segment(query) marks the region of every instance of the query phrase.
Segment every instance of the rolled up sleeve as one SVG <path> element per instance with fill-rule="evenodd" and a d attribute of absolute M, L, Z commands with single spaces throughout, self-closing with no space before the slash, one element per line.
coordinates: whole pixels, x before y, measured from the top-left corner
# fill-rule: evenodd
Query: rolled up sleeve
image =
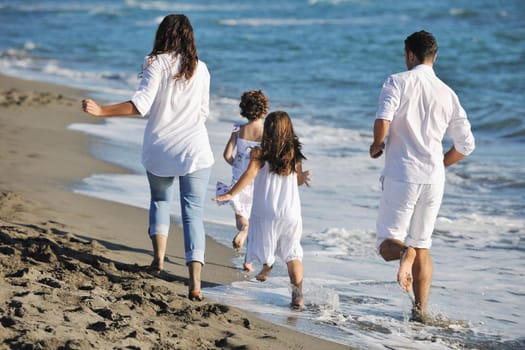
<path fill-rule="evenodd" d="M 160 68 L 154 62 L 150 63 L 147 56 L 144 61 L 142 76 L 141 81 L 137 90 L 132 97 L 131 100 L 141 115 L 143 116 L 147 115 L 156 97 L 159 88 L 160 82 Z"/>
<path fill-rule="evenodd" d="M 378 109 L 376 115 L 376 119 L 383 119 L 387 120 L 392 121 L 395 113 L 398 109 L 400 104 L 400 99 L 401 93 L 398 85 L 391 75 L 385 81 L 382 88 L 379 98 Z"/>
<path fill-rule="evenodd" d="M 462 107 L 457 103 L 454 116 L 448 126 L 447 131 L 448 136 L 450 137 L 453 143 L 456 150 L 460 153 L 466 156 L 470 155 L 474 151 L 475 147 L 475 139 L 471 130 L 471 125 L 467 118 L 466 113 Z"/>

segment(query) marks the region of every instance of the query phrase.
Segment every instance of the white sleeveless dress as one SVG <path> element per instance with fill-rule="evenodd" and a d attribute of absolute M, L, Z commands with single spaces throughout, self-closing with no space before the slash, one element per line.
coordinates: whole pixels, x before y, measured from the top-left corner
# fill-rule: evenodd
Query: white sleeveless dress
<path fill-rule="evenodd" d="M 236 153 L 232 167 L 232 175 L 231 188 L 239 179 L 246 170 L 250 162 L 250 153 L 253 148 L 260 146 L 260 141 L 251 141 L 240 138 L 238 133 L 236 144 Z M 249 219 L 252 207 L 253 191 L 253 182 L 252 182 L 230 200 L 230 204 L 237 215 L 243 216 L 244 218 Z M 239 126 L 237 126 L 233 131 L 239 131 Z"/>
<path fill-rule="evenodd" d="M 286 263 L 292 260 L 303 260 L 303 250 L 300 243 L 302 232 L 301 206 L 296 172 L 286 176 L 282 176 L 269 172 L 269 165 L 266 161 L 264 165 L 259 171 L 254 181 L 253 203 L 250 220 L 246 258 L 246 262 L 258 261 L 263 264 L 273 265 L 276 255 Z"/>

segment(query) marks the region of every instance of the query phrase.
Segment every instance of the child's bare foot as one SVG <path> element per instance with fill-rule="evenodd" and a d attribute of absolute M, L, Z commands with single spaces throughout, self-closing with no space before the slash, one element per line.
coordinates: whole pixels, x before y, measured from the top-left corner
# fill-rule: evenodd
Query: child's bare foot
<path fill-rule="evenodd" d="M 416 253 L 415 249 L 411 247 L 406 247 L 402 253 L 400 261 L 400 265 L 397 276 L 397 280 L 402 289 L 409 293 L 411 289 L 413 281 L 412 270 L 412 266 L 416 257 Z"/>
<path fill-rule="evenodd" d="M 245 263 L 247 262 L 243 263 L 243 270 L 247 272 L 252 272 L 254 271 L 253 267 L 251 263 Z"/>
<path fill-rule="evenodd" d="M 264 264 L 262 270 L 256 275 L 256 279 L 261 282 L 263 282 L 267 280 L 270 272 L 271 272 L 272 268 L 272 266 L 268 266 L 267 264 Z"/>
<path fill-rule="evenodd" d="M 293 309 L 300 310 L 304 308 L 304 302 L 302 293 L 302 289 L 301 287 L 297 287 L 292 285 L 292 297 L 291 308 Z"/>
<path fill-rule="evenodd" d="M 242 230 L 237 233 L 233 239 L 232 244 L 233 247 L 235 251 L 239 252 L 243 246 L 243 245 L 248 233 L 247 230 Z"/>

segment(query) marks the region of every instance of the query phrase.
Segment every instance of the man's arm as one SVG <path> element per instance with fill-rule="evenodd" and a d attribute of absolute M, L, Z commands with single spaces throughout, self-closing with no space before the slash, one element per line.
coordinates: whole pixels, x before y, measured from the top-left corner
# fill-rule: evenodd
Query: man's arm
<path fill-rule="evenodd" d="M 372 158 L 377 158 L 382 155 L 385 144 L 384 142 L 388 133 L 389 128 L 390 124 L 390 121 L 385 119 L 376 119 L 374 125 L 373 131 L 374 135 L 374 141 L 370 147 L 369 153 Z"/>
<path fill-rule="evenodd" d="M 451 165 L 456 163 L 466 157 L 466 156 L 459 152 L 458 152 L 454 146 L 453 145 L 449 151 L 445 153 L 444 158 L 444 163 L 445 167 L 447 167 Z"/>

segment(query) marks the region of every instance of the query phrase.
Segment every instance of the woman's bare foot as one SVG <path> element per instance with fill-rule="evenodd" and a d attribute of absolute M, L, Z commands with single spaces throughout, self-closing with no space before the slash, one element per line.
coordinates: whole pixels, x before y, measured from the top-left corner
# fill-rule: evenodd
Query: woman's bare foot
<path fill-rule="evenodd" d="M 189 274 L 188 285 L 188 298 L 193 301 L 202 301 L 203 297 L 201 291 L 201 277 L 202 263 L 196 261 L 192 261 L 187 264 Z"/>
<path fill-rule="evenodd" d="M 247 230 L 242 230 L 237 233 L 233 239 L 232 244 L 233 247 L 235 251 L 239 252 L 243 246 L 245 240 L 248 234 Z"/>
<path fill-rule="evenodd" d="M 262 269 L 256 276 L 256 280 L 263 282 L 267 280 L 270 273 L 273 267 L 266 264 L 264 264 Z"/>
<path fill-rule="evenodd" d="M 304 302 L 302 293 L 302 289 L 301 287 L 297 287 L 292 285 L 292 300 L 291 305 L 292 309 L 300 310 L 304 308 Z"/>
<path fill-rule="evenodd" d="M 413 279 L 412 272 L 412 268 L 416 255 L 416 250 L 412 247 L 408 247 L 403 250 L 401 254 L 400 265 L 397 276 L 397 280 L 402 289 L 409 293 L 412 288 Z"/>
<path fill-rule="evenodd" d="M 196 289 L 189 291 L 188 298 L 189 300 L 194 301 L 203 301 L 203 299 L 204 299 L 200 290 Z"/>
<path fill-rule="evenodd" d="M 162 262 L 155 259 L 152 262 L 146 269 L 147 272 L 153 274 L 160 274 L 163 270 L 163 262 Z"/>

